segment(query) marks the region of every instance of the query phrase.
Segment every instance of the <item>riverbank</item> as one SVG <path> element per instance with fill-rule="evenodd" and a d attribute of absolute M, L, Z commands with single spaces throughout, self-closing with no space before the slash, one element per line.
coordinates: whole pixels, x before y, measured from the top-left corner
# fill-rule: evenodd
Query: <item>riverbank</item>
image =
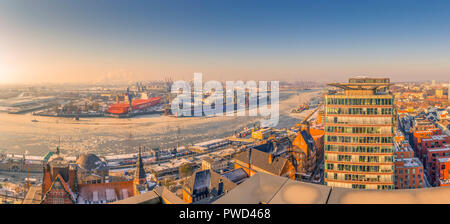
<path fill-rule="evenodd" d="M 69 118 L 37 117 L 30 114 L 20 115 L 0 114 L 0 150 L 11 153 L 24 153 L 28 151 L 30 155 L 44 155 L 50 150 L 54 150 L 59 144 L 66 155 L 75 155 L 85 153 L 94 153 L 100 155 L 122 154 L 137 151 L 138 146 L 166 148 L 178 145 L 192 144 L 213 139 L 231 136 L 237 130 L 256 124 L 262 118 L 258 117 L 193 117 L 179 118 L 157 115 L 144 115 L 126 119 L 110 118 L 82 118 L 78 121 Z M 308 100 L 320 91 L 315 90 L 298 93 L 292 92 L 280 93 L 280 120 L 277 128 L 291 127 L 300 120 L 288 112 L 298 104 Z M 35 118 L 39 122 L 30 122 Z"/>

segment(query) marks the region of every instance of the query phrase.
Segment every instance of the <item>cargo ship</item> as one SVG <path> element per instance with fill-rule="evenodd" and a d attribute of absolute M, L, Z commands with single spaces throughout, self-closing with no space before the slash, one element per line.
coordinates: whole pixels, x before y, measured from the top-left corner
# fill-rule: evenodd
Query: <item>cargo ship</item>
<path fill-rule="evenodd" d="M 161 99 L 160 97 L 151 97 L 153 98 L 145 99 L 140 99 L 132 100 L 131 103 L 132 107 L 131 108 L 133 111 L 138 110 L 143 110 L 151 107 L 156 105 L 160 103 Z M 129 113 L 130 108 L 130 104 L 128 103 L 117 103 L 109 106 L 108 110 L 108 114 L 109 113 L 113 115 L 124 115 Z"/>
<path fill-rule="evenodd" d="M 215 98 L 206 98 L 210 95 L 204 94 L 202 101 L 197 104 L 198 108 L 202 108 L 202 114 L 199 116 L 208 116 L 205 114 L 215 114 L 216 109 L 206 109 L 204 106 L 216 108 L 215 102 Z M 232 107 L 230 104 L 230 108 L 227 108 L 227 103 L 228 99 L 224 96 L 222 101 L 223 105 L 222 106 L 218 105 L 218 107 L 222 107 L 222 111 L 224 114 L 228 112 L 229 109 L 232 112 L 236 112 L 241 109 L 237 102 L 238 100 L 236 95 L 234 95 L 234 103 Z M 260 99 L 257 97 L 252 97 L 251 100 L 257 104 L 250 105 L 250 97 L 248 92 L 246 92 L 245 99 L 245 103 L 244 105 L 246 110 L 254 109 L 258 107 L 260 103 Z M 168 116 L 183 117 L 185 115 L 176 114 L 172 113 L 170 104 L 167 104 L 164 110 L 164 114 Z M 191 100 L 193 101 L 184 103 L 191 109 L 190 117 L 196 116 L 194 110 L 196 105 L 195 104 L 194 99 Z M 267 105 L 271 105 L 271 99 L 267 97 Z M 182 109 L 181 104 L 178 109 Z M 216 115 L 211 115 L 214 116 Z"/>

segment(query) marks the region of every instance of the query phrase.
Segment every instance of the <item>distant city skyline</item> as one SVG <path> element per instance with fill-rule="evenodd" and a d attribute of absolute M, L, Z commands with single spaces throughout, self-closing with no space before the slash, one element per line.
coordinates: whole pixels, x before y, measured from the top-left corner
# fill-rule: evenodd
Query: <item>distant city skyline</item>
<path fill-rule="evenodd" d="M 57 83 L 68 82 L 87 83 L 107 81 L 111 79 L 129 81 L 162 79 L 170 77 L 174 79 L 193 79 L 193 72 L 203 72 L 205 79 L 228 80 L 314 80 L 322 82 L 344 81 L 349 77 L 361 75 L 390 77 L 393 82 L 430 80 L 447 81 L 450 73 L 450 1 L 425 1 L 287 1 L 283 2 L 249 1 L 179 1 L 175 4 L 167 1 L 87 1 L 57 1 L 45 0 L 35 1 L 5 0 L 0 3 L 0 83 Z"/>

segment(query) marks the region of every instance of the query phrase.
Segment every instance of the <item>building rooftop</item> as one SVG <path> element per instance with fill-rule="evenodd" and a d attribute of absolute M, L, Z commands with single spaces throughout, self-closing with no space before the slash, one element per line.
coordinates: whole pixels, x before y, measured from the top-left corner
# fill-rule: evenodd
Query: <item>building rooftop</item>
<path fill-rule="evenodd" d="M 240 153 L 235 156 L 235 160 L 237 160 L 247 164 L 251 163 L 252 166 L 255 166 L 259 168 L 274 174 L 281 175 L 283 167 L 284 167 L 287 161 L 288 160 L 279 156 L 275 156 L 270 164 L 269 158 L 272 154 L 255 149 L 249 149 L 245 151 Z"/>
<path fill-rule="evenodd" d="M 332 188 L 330 187 L 322 185 L 318 185 L 296 181 L 287 178 L 261 173 L 257 173 L 251 177 L 224 196 L 214 202 L 214 204 L 257 204 L 261 203 L 274 204 L 300 204 L 304 203 L 309 204 L 325 204 L 328 196 Z"/>
<path fill-rule="evenodd" d="M 431 136 L 427 138 L 423 138 L 422 141 L 441 141 L 446 139 L 447 138 L 449 137 L 446 135 L 431 135 Z"/>
<path fill-rule="evenodd" d="M 411 189 L 385 190 L 361 190 L 345 188 L 339 188 L 290 180 L 284 177 L 280 177 L 262 173 L 257 173 L 222 197 L 214 202 L 214 204 L 257 204 L 261 203 L 276 204 L 300 204 L 304 203 L 315 204 L 445 204 L 450 203 L 450 187 L 442 187 Z"/>
<path fill-rule="evenodd" d="M 438 158 L 439 162 L 441 163 L 450 162 L 450 157 L 445 157 L 441 158 Z"/>
<path fill-rule="evenodd" d="M 405 158 L 401 159 L 396 159 L 396 162 L 400 161 L 404 162 L 402 166 L 396 166 L 396 168 L 406 168 L 419 167 L 423 167 L 423 165 L 421 161 L 417 158 Z"/>
<path fill-rule="evenodd" d="M 42 193 L 42 187 L 40 186 L 31 186 L 24 199 L 23 204 L 39 204 L 41 203 Z"/>
<path fill-rule="evenodd" d="M 76 161 L 77 164 L 83 169 L 89 171 L 103 170 L 107 170 L 108 168 L 105 162 L 101 161 L 101 159 L 97 156 L 93 154 L 83 154 L 83 155 L 79 157 Z"/>
<path fill-rule="evenodd" d="M 77 202 L 81 204 L 88 203 L 104 203 L 111 202 L 128 198 L 134 196 L 134 185 L 133 181 L 125 181 L 121 182 L 102 183 L 90 184 L 79 184 L 79 192 Z"/>
<path fill-rule="evenodd" d="M 222 174 L 222 176 L 223 176 L 228 179 L 237 184 L 239 184 L 241 183 L 248 178 L 248 174 L 245 172 L 243 168 L 239 168 Z"/>
<path fill-rule="evenodd" d="M 211 170 L 201 170 L 195 172 L 192 176 L 187 179 L 183 187 L 188 193 L 193 194 L 197 194 L 206 191 L 214 193 L 217 196 L 236 187 L 235 183 L 223 176 Z M 222 192 L 219 192 L 219 183 L 223 183 L 223 187 Z"/>
<path fill-rule="evenodd" d="M 445 145 L 445 147 L 435 148 L 429 148 L 428 151 L 431 152 L 439 152 L 446 151 L 450 151 L 450 145 L 446 144 L 448 145 Z"/>
<path fill-rule="evenodd" d="M 410 145 L 407 141 L 403 141 L 399 144 L 395 143 L 395 151 L 398 152 L 408 152 L 413 151 L 412 147 Z"/>
<path fill-rule="evenodd" d="M 337 87 L 346 90 L 372 90 L 376 92 L 378 89 L 385 88 L 389 87 L 391 85 L 390 82 L 389 78 L 377 78 L 361 77 L 358 77 L 354 78 L 350 78 L 348 83 L 332 83 L 328 84 L 328 85 Z M 380 93 L 384 93 L 386 92 L 382 92 Z"/>
<path fill-rule="evenodd" d="M 110 204 L 187 204 L 182 199 L 178 197 L 172 192 L 165 187 L 157 187 L 151 191 L 132 197 L 122 200 L 117 201 Z"/>

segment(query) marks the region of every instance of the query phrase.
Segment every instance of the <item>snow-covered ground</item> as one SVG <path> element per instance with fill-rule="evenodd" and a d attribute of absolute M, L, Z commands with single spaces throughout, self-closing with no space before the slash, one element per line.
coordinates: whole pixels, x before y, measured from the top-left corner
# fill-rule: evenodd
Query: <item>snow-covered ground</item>
<path fill-rule="evenodd" d="M 59 143 L 64 154 L 74 155 L 86 152 L 92 152 L 100 155 L 129 153 L 137 151 L 137 147 L 144 146 L 148 149 L 153 147 L 166 148 L 176 146 L 178 141 L 180 145 L 196 143 L 229 136 L 233 134 L 235 130 L 257 123 L 261 118 L 257 117 L 200 117 L 179 118 L 156 115 L 150 115 L 127 119 L 111 118 L 82 118 L 78 121 L 69 118 L 35 117 L 30 114 L 16 115 L 0 113 L 0 151 L 23 154 L 26 150 L 31 155 L 44 155 L 50 150 L 55 150 Z M 292 114 L 288 112 L 300 103 L 305 103 L 312 97 L 320 95 L 321 91 L 309 91 L 300 93 L 280 93 L 280 119 L 278 127 L 291 127 L 306 114 Z M 40 122 L 30 122 L 35 118 Z"/>

